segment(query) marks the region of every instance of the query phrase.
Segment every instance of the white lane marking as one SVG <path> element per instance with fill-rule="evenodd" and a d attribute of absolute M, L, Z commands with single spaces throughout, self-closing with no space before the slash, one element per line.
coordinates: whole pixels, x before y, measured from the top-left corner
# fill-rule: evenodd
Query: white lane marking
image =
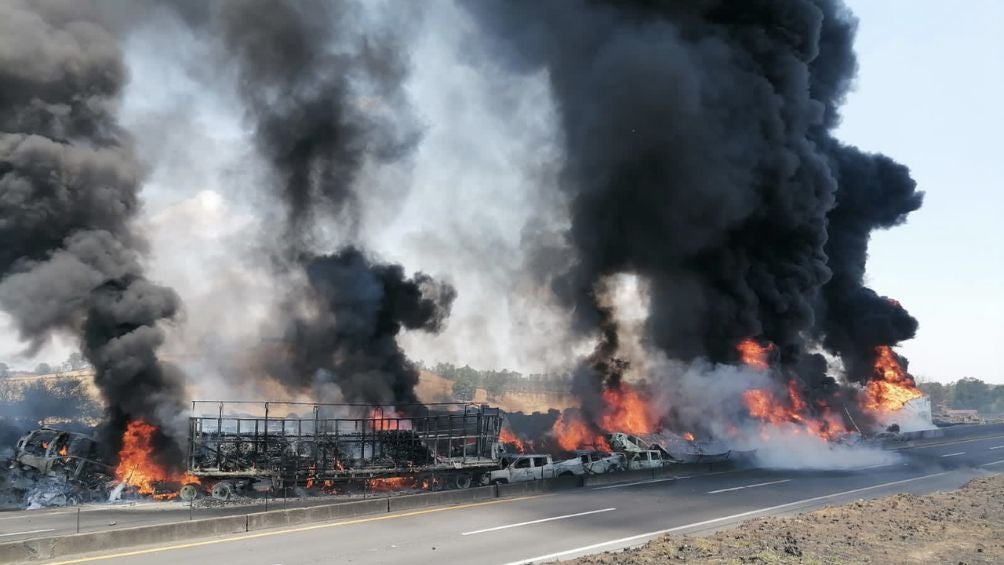
<path fill-rule="evenodd" d="M 895 464 L 896 463 L 889 463 L 885 464 L 881 464 L 862 467 L 856 468 L 859 470 L 863 470 L 879 468 L 891 466 Z"/>
<path fill-rule="evenodd" d="M 559 516 L 512 524 L 461 533 L 462 536 L 474 535 L 489 532 L 535 524 L 564 519 L 612 511 L 617 509 L 612 507 L 608 508 L 595 510 Z"/>
<path fill-rule="evenodd" d="M 937 473 L 855 489 L 764 508 L 712 519 L 704 521 L 631 536 L 540 556 L 504 564 L 505 565 L 525 565 L 542 561 L 553 560 L 572 555 L 582 553 L 612 545 L 631 542 L 691 528 L 699 527 L 742 518 L 833 498 L 884 487 L 907 483 L 949 474 L 949 470 Z"/>
<path fill-rule="evenodd" d="M 56 529 L 37 529 L 39 530 L 34 530 L 1 534 L 0 533 L 0 537 L 4 537 L 18 535 L 40 533 L 54 531 Z"/>
<path fill-rule="evenodd" d="M 999 464 L 1004 463 L 1004 460 L 1000 460 L 992 462 L 983 464 L 980 466 L 988 466 L 995 465 Z"/>
<path fill-rule="evenodd" d="M 668 478 L 656 479 L 627 483 L 605 486 L 597 487 L 593 487 L 592 490 L 601 490 L 619 488 L 646 484 L 650 484 L 671 481 L 683 478 L 691 478 L 689 477 L 670 477 Z"/>
<path fill-rule="evenodd" d="M 792 479 L 783 479 L 785 480 L 780 480 L 761 483 L 741 486 L 710 491 L 706 494 L 715 494 L 740 490 L 749 488 L 753 488 L 789 482 Z"/>
<path fill-rule="evenodd" d="M 967 452 L 957 452 L 955 453 L 940 455 L 941 458 L 951 457 L 965 454 Z"/>
<path fill-rule="evenodd" d="M 1001 446 L 997 446 L 989 447 L 989 451 L 990 450 L 1004 449 L 1004 445 L 999 445 Z"/>
<path fill-rule="evenodd" d="M 648 484 L 687 479 L 696 478 L 740 472 L 749 469 L 734 469 L 731 470 L 703 473 L 693 475 L 677 476 L 659 479 L 653 479 L 628 483 L 619 484 L 595 487 L 591 487 L 591 490 L 601 490 Z"/>

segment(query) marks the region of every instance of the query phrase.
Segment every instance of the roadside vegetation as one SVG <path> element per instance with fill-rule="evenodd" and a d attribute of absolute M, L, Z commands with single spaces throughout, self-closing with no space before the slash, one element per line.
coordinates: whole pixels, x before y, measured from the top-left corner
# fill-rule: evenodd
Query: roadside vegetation
<path fill-rule="evenodd" d="M 906 563 L 927 564 L 938 563 L 966 565 L 1004 563 L 1004 474 L 972 480 L 960 490 L 921 496 L 901 494 L 869 501 L 860 501 L 796 516 L 760 518 L 744 522 L 738 528 L 720 531 L 707 537 L 669 535 L 656 539 L 640 548 L 585 557 L 573 562 L 578 565 L 662 564 L 667 563 L 739 564 L 792 563 L 807 564 Z"/>

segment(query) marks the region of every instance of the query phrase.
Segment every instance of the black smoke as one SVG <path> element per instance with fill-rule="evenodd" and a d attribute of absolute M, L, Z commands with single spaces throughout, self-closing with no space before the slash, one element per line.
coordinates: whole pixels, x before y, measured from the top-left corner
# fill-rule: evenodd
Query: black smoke
<path fill-rule="evenodd" d="M 171 433 L 178 432 L 176 417 L 183 411 L 180 382 L 161 365 L 155 353 L 165 338 L 159 324 L 174 317 L 180 305 L 175 292 L 145 280 L 140 258 L 145 245 L 131 224 L 141 208 L 138 196 L 144 171 L 132 150 L 132 141 L 115 120 L 116 103 L 128 78 L 117 35 L 79 4 L 5 2 L 0 8 L 0 32 L 5 46 L 0 71 L 0 247 L 0 306 L 11 315 L 21 338 L 29 343 L 29 352 L 36 351 L 56 332 L 79 337 L 83 352 L 94 367 L 107 413 L 104 431 L 107 447 L 114 453 L 127 420 L 143 418 Z"/>
<path fill-rule="evenodd" d="M 610 275 L 633 272 L 649 282 L 651 299 L 645 339 L 672 359 L 736 362 L 736 343 L 750 337 L 776 344 L 786 374 L 798 374 L 810 392 L 833 389 L 822 358 L 805 354 L 817 339 L 838 353 L 876 340 L 856 337 L 857 329 L 837 315 L 845 303 L 857 308 L 850 315 L 877 311 L 861 283 L 868 231 L 900 222 L 920 202 L 905 168 L 882 156 L 869 156 L 835 141 L 830 134 L 839 121 L 838 111 L 857 66 L 851 46 L 856 22 L 838 0 L 786 0 L 667 2 L 550 1 L 471 1 L 464 3 L 484 30 L 489 52 L 506 67 L 517 72 L 546 71 L 558 110 L 565 152 L 560 186 L 572 209 L 568 242 L 576 260 L 570 270 L 553 275 L 555 293 L 575 314 L 576 328 L 584 335 L 598 335 L 601 342 L 581 374 L 601 377 L 575 387 L 595 391 L 618 381 L 617 344 L 610 339 L 611 310 L 603 306 L 602 283 Z M 905 313 L 885 304 L 883 339 L 912 335 Z M 891 204 L 891 210 L 864 209 L 875 204 Z"/>
<path fill-rule="evenodd" d="M 406 17 L 400 27 L 386 29 L 365 20 L 365 7 L 356 1 L 316 1 L 300 2 L 238 1 L 219 4 L 214 16 L 226 60 L 236 65 L 239 94 L 251 122 L 258 151 L 271 169 L 273 191 L 283 206 L 284 218 L 275 236 L 273 259 L 278 269 L 304 272 L 308 285 L 289 287 L 287 303 L 306 303 L 307 312 L 289 314 L 283 354 L 269 364 L 269 373 L 292 391 L 310 388 L 321 401 L 335 394 L 348 401 L 383 404 L 414 404 L 418 373 L 395 340 L 402 329 L 439 332 L 452 304 L 455 290 L 420 273 L 408 280 L 401 266 L 372 262 L 361 250 L 350 246 L 327 256 L 331 230 L 355 238 L 359 233 L 363 202 L 372 197 L 362 179 L 364 168 L 405 162 L 420 138 L 403 86 L 409 66 L 404 40 L 408 35 Z"/>
<path fill-rule="evenodd" d="M 403 330 L 441 331 L 456 295 L 452 287 L 437 282 L 420 272 L 408 279 L 399 265 L 374 263 L 355 247 L 345 247 L 335 254 L 308 258 L 303 263 L 310 290 L 304 297 L 306 314 L 291 319 L 285 354 L 270 359 L 269 372 L 290 388 L 311 391 L 322 398 L 331 396 L 324 390 L 327 384 L 335 385 L 345 401 L 380 405 L 419 403 L 414 391 L 419 379 L 418 370 L 406 357 L 397 342 L 397 335 Z"/>
<path fill-rule="evenodd" d="M 293 255 L 312 243 L 313 230 L 331 220 L 357 230 L 361 201 L 368 196 L 358 182 L 361 169 L 369 162 L 380 164 L 400 161 L 410 154 L 420 138 L 402 86 L 408 71 L 407 53 L 402 43 L 405 30 L 382 30 L 362 22 L 363 6 L 356 1 L 284 1 L 254 0 L 222 2 L 215 17 L 228 60 L 237 66 L 239 92 L 254 127 L 255 142 L 274 173 L 275 190 L 283 202 L 287 214 L 284 237 Z"/>

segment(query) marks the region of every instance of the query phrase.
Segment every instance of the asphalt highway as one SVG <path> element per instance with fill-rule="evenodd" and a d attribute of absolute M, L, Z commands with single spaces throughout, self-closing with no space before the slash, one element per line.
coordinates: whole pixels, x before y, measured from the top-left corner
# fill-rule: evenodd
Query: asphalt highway
<path fill-rule="evenodd" d="M 957 488 L 971 478 L 1004 471 L 1004 435 L 952 438 L 896 451 L 902 456 L 894 463 L 835 472 L 821 472 L 745 469 L 566 491 L 552 494 L 428 509 L 190 541 L 58 560 L 50 563 L 107 563 L 123 564 L 230 563 L 280 565 L 341 562 L 362 564 L 485 563 L 503 565 L 566 559 L 585 554 L 638 545 L 662 533 L 700 533 L 730 526 L 748 518 L 771 514 L 787 514 L 900 492 L 924 493 Z M 0 522 L 0 533 L 10 530 Z"/>

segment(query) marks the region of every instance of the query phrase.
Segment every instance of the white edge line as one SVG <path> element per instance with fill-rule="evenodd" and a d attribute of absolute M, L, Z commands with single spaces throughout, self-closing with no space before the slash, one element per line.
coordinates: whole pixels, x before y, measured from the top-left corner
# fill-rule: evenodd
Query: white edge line
<path fill-rule="evenodd" d="M 56 530 L 51 528 L 49 529 L 41 529 L 28 531 L 16 532 L 0 534 L 0 537 L 4 537 L 17 535 L 28 534 L 40 533 L 54 531 Z"/>
<path fill-rule="evenodd" d="M 989 451 L 990 450 L 1004 449 L 1004 445 L 999 445 L 1001 446 L 995 446 L 989 447 Z"/>
<path fill-rule="evenodd" d="M 958 453 L 954 453 L 939 455 L 943 458 L 956 456 L 965 454 L 967 452 L 956 452 Z"/>
<path fill-rule="evenodd" d="M 857 468 L 856 470 L 865 470 L 886 467 L 894 465 L 896 464 L 894 463 L 889 463 L 885 464 L 881 464 L 862 467 Z"/>
<path fill-rule="evenodd" d="M 708 491 L 707 494 L 715 494 L 745 489 L 749 488 L 753 488 L 783 483 L 790 482 L 791 479 L 785 479 L 755 484 L 728 488 L 724 489 L 720 489 L 712 491 Z"/>
<path fill-rule="evenodd" d="M 474 535 L 489 532 L 535 524 L 557 520 L 570 518 L 600 513 L 616 510 L 616 508 L 607 508 L 577 513 L 552 517 L 519 523 L 500 526 L 467 532 L 462 532 L 462 536 Z"/>
<path fill-rule="evenodd" d="M 982 466 L 989 466 L 1004 463 L 1004 460 L 999 460 L 997 461 L 991 462 L 980 465 Z"/>
<path fill-rule="evenodd" d="M 879 488 L 901 484 L 948 474 L 949 470 L 937 473 L 850 490 L 755 510 L 694 523 L 636 535 L 540 556 L 518 561 L 509 562 L 503 565 L 525 565 L 541 561 L 551 560 L 570 555 L 589 551 L 612 545 L 634 541 L 696 527 L 703 526 L 774 511 L 800 505 Z"/>

